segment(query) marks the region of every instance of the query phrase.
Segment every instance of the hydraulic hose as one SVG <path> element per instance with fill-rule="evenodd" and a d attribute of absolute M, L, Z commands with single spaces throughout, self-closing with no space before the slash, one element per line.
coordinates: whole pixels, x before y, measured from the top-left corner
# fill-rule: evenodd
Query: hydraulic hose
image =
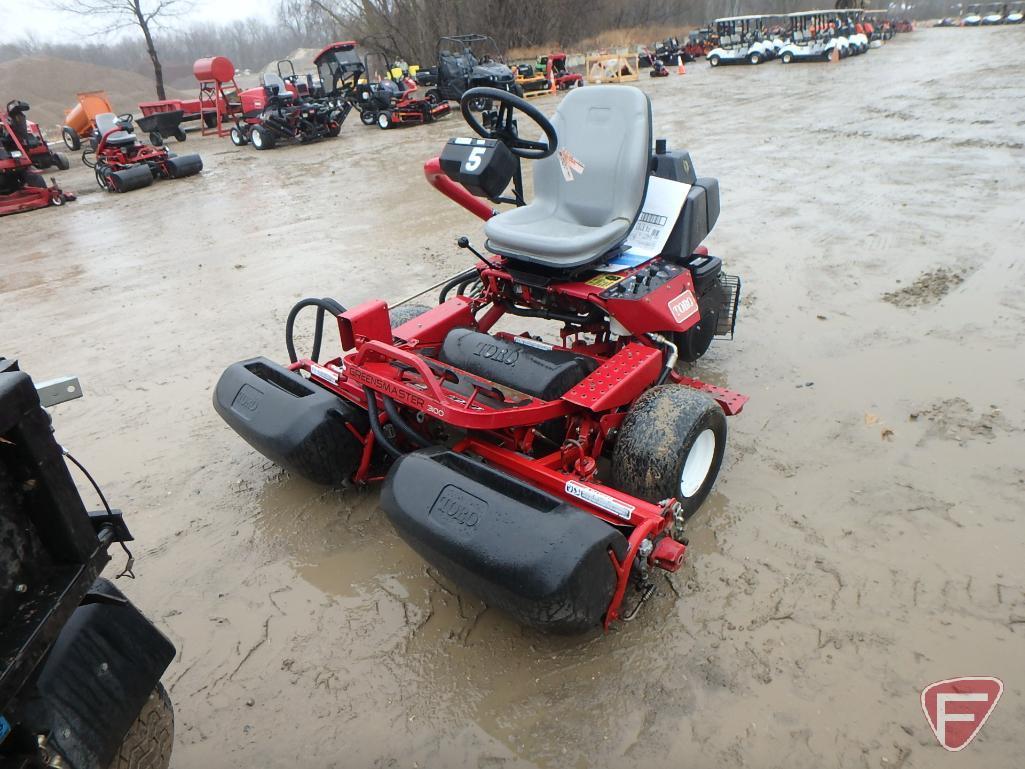
<path fill-rule="evenodd" d="M 370 426 L 376 440 L 387 453 L 393 458 L 398 458 L 403 454 L 392 442 L 385 433 L 379 421 L 379 412 L 376 400 L 376 395 L 369 387 L 364 386 L 363 391 L 367 401 L 367 408 Z"/>
<path fill-rule="evenodd" d="M 677 345 L 662 335 L 655 333 L 649 333 L 647 336 L 657 343 L 662 345 L 669 351 L 662 371 L 655 384 L 657 386 L 665 383 L 676 364 L 678 360 L 678 350 Z"/>
<path fill-rule="evenodd" d="M 286 339 L 286 347 L 290 361 L 295 364 L 298 359 L 295 348 L 294 339 L 294 326 L 296 318 L 301 310 L 307 307 L 313 306 L 317 307 L 317 315 L 312 354 L 310 358 L 316 362 L 319 358 L 323 334 L 323 323 L 325 312 L 329 312 L 336 316 L 346 311 L 344 306 L 331 298 L 304 298 L 295 304 L 287 317 L 285 333 Z"/>
<path fill-rule="evenodd" d="M 439 304 L 444 303 L 447 299 L 448 293 L 454 288 L 473 280 L 477 277 L 477 272 L 476 268 L 470 268 L 453 277 L 447 282 L 443 286 L 439 295 Z"/>
<path fill-rule="evenodd" d="M 384 409 L 390 421 L 400 433 L 413 443 L 423 448 L 430 446 L 431 442 L 414 429 L 402 418 L 394 401 L 390 396 L 382 395 L 384 405 Z"/>

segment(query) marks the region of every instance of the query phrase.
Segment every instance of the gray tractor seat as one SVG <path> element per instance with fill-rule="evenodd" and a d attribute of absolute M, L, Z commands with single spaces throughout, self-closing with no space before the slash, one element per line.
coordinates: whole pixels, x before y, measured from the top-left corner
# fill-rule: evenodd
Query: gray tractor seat
<path fill-rule="evenodd" d="M 623 245 L 640 212 L 645 197 L 651 164 L 652 122 L 650 100 L 641 90 L 628 86 L 605 86 L 571 90 L 562 100 L 552 121 L 558 136 L 558 152 L 534 163 L 534 198 L 530 204 L 498 214 L 486 222 L 487 248 L 495 253 L 513 260 L 559 269 L 572 269 L 594 262 Z M 584 168 L 580 173 L 572 172 L 573 181 L 566 181 L 559 157 L 565 150 Z"/>
<path fill-rule="evenodd" d="M 263 84 L 271 99 L 276 98 L 284 103 L 288 103 L 292 101 L 295 96 L 286 87 L 285 83 L 279 75 L 272 73 L 265 73 L 262 77 Z"/>
<path fill-rule="evenodd" d="M 101 138 L 109 131 L 118 127 L 117 116 L 112 113 L 98 113 L 95 118 L 95 123 Z M 121 130 L 110 135 L 107 140 L 107 146 L 119 146 L 134 145 L 137 140 L 135 134 Z"/>

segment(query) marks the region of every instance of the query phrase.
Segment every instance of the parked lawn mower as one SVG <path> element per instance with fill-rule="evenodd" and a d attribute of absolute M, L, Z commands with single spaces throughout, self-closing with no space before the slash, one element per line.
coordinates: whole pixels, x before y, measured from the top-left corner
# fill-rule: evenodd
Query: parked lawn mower
<path fill-rule="evenodd" d="M 231 141 L 238 147 L 251 143 L 258 151 L 274 148 L 281 141 L 305 143 L 338 136 L 342 125 L 352 107 L 348 102 L 329 99 L 309 99 L 301 97 L 289 90 L 281 77 L 272 73 L 267 73 L 262 76 L 264 95 L 258 107 L 245 111 L 230 132 Z"/>
<path fill-rule="evenodd" d="M 29 123 L 24 119 L 24 109 L 15 109 L 13 118 L 10 107 L 24 102 L 11 102 L 5 112 L 0 113 L 0 216 L 51 206 L 59 206 L 67 201 L 76 200 L 72 192 L 64 192 L 53 179 L 50 188 L 34 166 L 31 152 L 34 148 L 41 159 L 49 159 L 51 154 L 44 141 L 45 156 L 36 145 L 30 145 L 28 139 L 41 137 L 28 129 Z"/>
<path fill-rule="evenodd" d="M 357 82 L 350 96 L 352 103 L 359 111 L 361 122 L 365 125 L 376 125 L 383 129 L 404 125 L 429 123 L 450 113 L 451 109 L 447 102 L 434 103 L 424 99 L 415 98 L 418 91 L 415 79 L 398 68 L 393 68 L 390 73 L 391 77 L 378 83 Z"/>
<path fill-rule="evenodd" d="M 653 78 L 667 77 L 670 74 L 668 69 L 660 58 L 653 58 L 651 68 L 648 75 Z"/>
<path fill-rule="evenodd" d="M 30 108 L 29 104 L 20 100 L 11 100 L 6 106 L 7 121 L 12 130 L 17 136 L 22 147 L 28 155 L 36 169 L 43 170 L 54 168 L 61 170 L 67 170 L 71 167 L 66 155 L 52 151 L 37 124 L 27 118 L 26 114 Z"/>
<path fill-rule="evenodd" d="M 133 132 L 133 119 L 131 114 L 116 116 L 112 113 L 96 115 L 96 131 L 91 143 L 95 146 L 83 152 L 83 162 L 94 169 L 97 183 L 103 189 L 109 192 L 123 193 L 150 186 L 155 178 L 170 179 L 179 179 L 199 173 L 204 166 L 198 154 L 176 156 L 164 148 L 142 144 Z"/>
<path fill-rule="evenodd" d="M 213 394 L 214 408 L 241 437 L 272 461 L 315 482 L 340 485 L 384 480 L 380 503 L 400 535 L 449 580 L 531 627 L 568 634 L 632 617 L 654 590 L 652 569 L 678 570 L 687 547 L 681 526 L 701 505 L 715 481 L 725 450 L 726 416 L 739 413 L 748 398 L 675 372 L 676 362 L 698 360 L 717 335 L 733 335 L 741 283 L 701 246 L 720 211 L 717 180 L 696 177 L 689 154 L 652 141 L 651 104 L 636 87 L 575 88 L 561 101 L 552 122 L 531 103 L 507 91 L 470 88 L 461 99 L 461 112 L 476 136 L 452 138 L 424 170 L 432 186 L 485 221 L 487 255 L 458 240 L 479 262 L 443 283 L 436 307 L 373 300 L 348 309 L 333 299 L 307 298 L 293 306 L 286 323 L 287 366 L 257 356 L 231 365 L 222 375 Z M 637 222 L 657 223 L 644 209 L 649 186 L 667 186 L 685 196 L 666 245 L 657 256 L 632 258 L 624 249 Z M 294 340 L 295 319 L 307 307 L 317 311 L 313 352 L 301 357 Z M 339 328 L 342 355 L 321 360 L 325 316 Z M 533 202 L 524 201 L 520 159 L 534 159 Z M 533 330 L 517 334 L 495 330 L 503 316 L 527 318 Z M 557 343 L 534 335 L 542 320 L 558 324 Z M 537 124 L 545 138 L 531 142 L 520 135 L 527 120 Z M 470 105 L 484 99 L 496 108 L 479 117 Z M 516 206 L 498 214 L 499 203 Z"/>
<path fill-rule="evenodd" d="M 690 31 L 685 47 L 686 52 L 695 59 L 705 56 L 707 52 L 715 48 L 718 44 L 718 40 L 713 38 L 713 32 L 711 28 L 703 28 Z"/>
<path fill-rule="evenodd" d="M 584 83 L 583 75 L 569 71 L 567 65 L 567 55 L 563 52 L 555 52 L 541 58 L 540 63 L 545 72 L 547 78 L 550 82 L 554 79 L 557 90 L 566 90 L 571 88 L 582 87 Z"/>
<path fill-rule="evenodd" d="M 522 88 L 517 84 L 514 72 L 503 61 L 497 45 L 491 37 L 477 34 L 441 37 L 437 45 L 438 65 L 435 74 L 435 86 L 426 92 L 425 98 L 432 103 L 439 103 L 443 101 L 461 101 L 462 96 L 467 90 L 480 87 L 490 87 L 522 96 Z M 485 100 L 470 105 L 477 111 L 491 109 Z"/>
<path fill-rule="evenodd" d="M 173 645 L 112 582 L 99 576 L 111 559 L 110 548 L 120 544 L 129 559 L 122 575 L 131 576 L 132 559 L 126 543 L 133 539 L 120 511 L 111 508 L 87 471 L 83 473 L 95 487 L 104 508 L 88 512 L 64 461 L 85 468 L 55 440 L 49 414 L 43 409 L 82 395 L 74 377 L 37 384 L 12 361 L 0 357 L 0 532 L 0 755 L 0 766 L 21 769 L 168 769 L 173 739 L 173 708 L 160 678 L 177 653 Z"/>
<path fill-rule="evenodd" d="M 544 95 L 550 92 L 550 82 L 545 73 L 540 72 L 534 67 L 529 64 L 519 64 L 514 69 L 516 84 L 525 98 L 530 98 Z"/>

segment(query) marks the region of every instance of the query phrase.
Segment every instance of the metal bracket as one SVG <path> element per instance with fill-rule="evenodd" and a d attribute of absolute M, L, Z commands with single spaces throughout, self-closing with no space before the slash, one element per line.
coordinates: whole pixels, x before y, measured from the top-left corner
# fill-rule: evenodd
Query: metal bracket
<path fill-rule="evenodd" d="M 76 376 L 66 376 L 35 384 L 41 405 L 46 408 L 83 397 L 81 386 Z"/>
<path fill-rule="evenodd" d="M 111 527 L 113 536 L 111 541 L 116 542 L 129 542 L 135 540 L 134 539 L 123 519 L 122 512 L 117 509 L 112 509 L 109 514 L 104 510 L 92 511 L 88 511 L 88 515 L 94 529 L 98 534 L 103 527 L 107 526 Z"/>

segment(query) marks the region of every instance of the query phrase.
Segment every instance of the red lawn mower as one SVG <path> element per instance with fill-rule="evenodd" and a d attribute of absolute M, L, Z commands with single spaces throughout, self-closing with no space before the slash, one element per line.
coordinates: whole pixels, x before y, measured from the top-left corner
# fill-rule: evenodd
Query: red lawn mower
<path fill-rule="evenodd" d="M 717 334 L 732 335 L 740 292 L 740 279 L 723 273 L 721 262 L 700 245 L 719 216 L 718 182 L 695 176 L 688 152 L 669 152 L 663 139 L 652 145 L 651 102 L 635 87 L 574 88 L 561 102 L 552 121 L 523 98 L 502 90 L 474 87 L 461 96 L 461 112 L 477 136 L 454 138 L 424 168 L 429 181 L 441 192 L 485 221 L 486 255 L 459 239 L 479 262 L 443 283 L 436 307 L 373 300 L 349 309 L 330 298 L 304 298 L 293 307 L 286 321 L 287 366 L 259 357 L 233 364 L 222 374 L 213 394 L 214 408 L 240 436 L 271 460 L 313 481 L 332 485 L 383 480 L 381 505 L 401 536 L 448 579 L 526 624 L 549 632 L 572 633 L 632 617 L 654 590 L 653 569 L 679 570 L 687 546 L 681 527 L 705 500 L 720 469 L 726 442 L 726 416 L 740 413 L 747 397 L 676 373 L 676 361 L 699 359 Z M 683 182 L 684 203 L 659 256 L 630 260 L 624 245 L 637 228 L 672 224 L 644 210 L 650 179 Z M 293 338 L 296 318 L 305 307 L 317 310 L 312 353 L 300 357 Z M 343 355 L 321 361 L 324 319 L 337 323 Z M 520 159 L 534 160 L 534 201 L 524 199 Z M 521 138 L 516 114 L 532 119 L 545 135 L 541 142 Z M 502 317 L 522 318 L 533 330 L 513 333 L 496 329 Z M 542 320 L 558 324 L 558 342 L 545 341 L 533 331 Z M 478 117 L 470 107 L 488 99 L 497 108 Z M 499 214 L 495 204 L 515 205 Z"/>
<path fill-rule="evenodd" d="M 101 113 L 95 117 L 96 129 L 90 141 L 90 148 L 83 152 L 83 162 L 94 169 L 97 183 L 103 190 L 120 193 L 132 191 L 151 185 L 155 178 L 176 179 L 198 174 L 203 168 L 202 159 L 197 153 L 178 157 L 162 146 L 152 146 L 141 143 L 133 132 L 133 118 L 131 114 L 116 116 L 112 113 Z"/>
<path fill-rule="evenodd" d="M 584 80 L 582 74 L 570 72 L 567 67 L 567 55 L 562 52 L 555 52 L 543 58 L 547 77 L 550 81 L 554 78 L 557 90 L 564 90 L 584 86 Z"/>
<path fill-rule="evenodd" d="M 266 72 L 263 76 L 263 93 L 252 96 L 247 92 L 242 95 L 243 116 L 232 128 L 230 134 L 231 141 L 238 147 L 251 143 L 258 150 L 271 149 L 282 141 L 304 144 L 326 138 L 337 137 L 351 108 L 350 104 L 327 98 L 313 99 L 300 94 L 294 84 L 289 89 L 281 75 Z"/>
<path fill-rule="evenodd" d="M 66 156 L 50 150 L 36 124 L 27 120 L 25 113 L 30 108 L 27 103 L 15 100 L 8 103 L 4 112 L 0 113 L 0 216 L 54 205 L 58 206 L 77 197 L 73 193 L 63 191 L 52 179 L 50 188 L 38 170 L 55 166 L 63 171 L 69 167 Z"/>
<path fill-rule="evenodd" d="M 405 125 L 430 123 L 450 113 L 451 109 L 448 102 L 430 101 L 416 97 L 418 89 L 415 79 L 399 70 L 393 70 L 392 77 L 377 83 L 356 83 L 348 93 L 348 97 L 359 111 L 361 122 L 365 125 L 377 125 L 382 129 Z"/>

